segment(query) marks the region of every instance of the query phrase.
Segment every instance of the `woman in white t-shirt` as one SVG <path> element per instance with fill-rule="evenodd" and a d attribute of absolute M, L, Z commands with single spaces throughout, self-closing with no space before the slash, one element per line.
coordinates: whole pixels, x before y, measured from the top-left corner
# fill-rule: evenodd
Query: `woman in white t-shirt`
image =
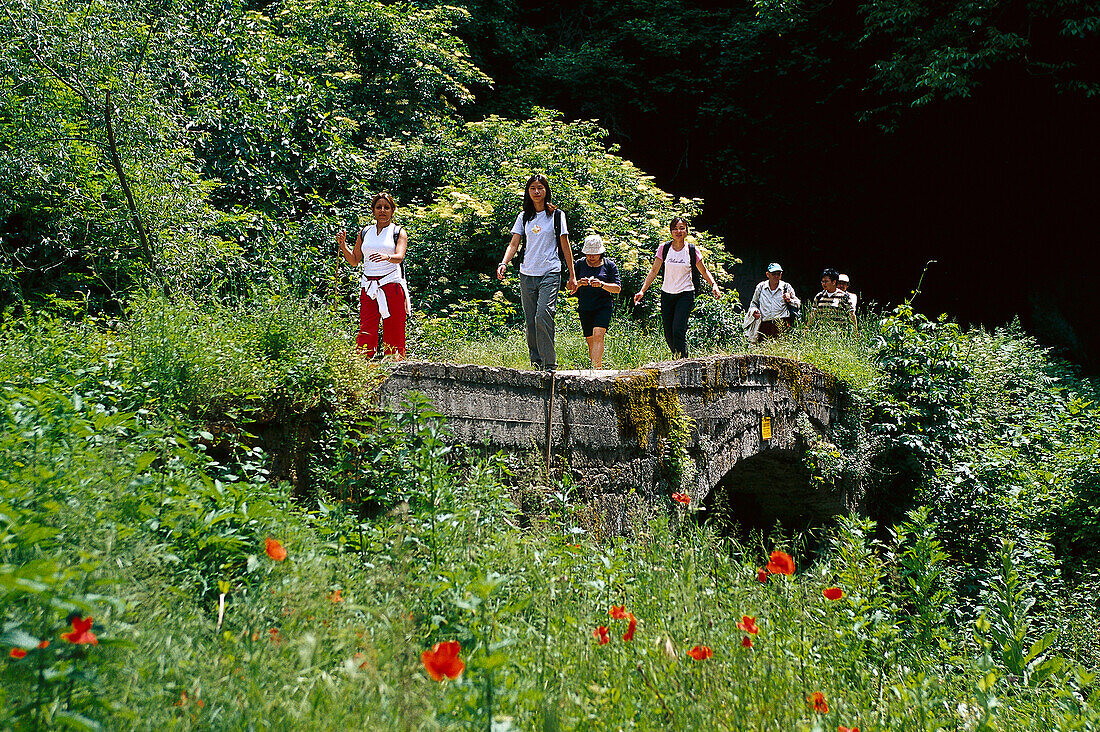
<path fill-rule="evenodd" d="M 711 287 L 711 292 L 716 299 L 722 295 L 715 280 L 704 264 L 702 255 L 697 248 L 686 243 L 688 227 L 685 219 L 677 216 L 670 221 L 671 240 L 659 246 L 652 266 L 641 288 L 634 298 L 634 304 L 639 305 L 663 264 L 665 270 L 661 290 L 661 314 L 665 340 L 676 359 L 688 357 L 687 336 L 688 317 L 694 306 L 695 294 L 691 267 L 697 268 L 703 278 Z"/>
<path fill-rule="evenodd" d="M 346 231 L 339 232 L 336 237 L 341 254 L 351 266 L 362 265 L 360 300 L 360 323 L 356 345 L 366 356 L 373 356 L 378 346 L 379 324 L 381 320 L 383 352 L 398 359 L 404 358 L 406 351 L 406 316 L 411 313 L 411 301 L 401 265 L 407 251 L 407 235 L 404 229 L 393 222 L 396 205 L 389 193 L 379 193 L 373 198 L 371 206 L 375 224 L 359 231 L 353 248 L 347 245 Z"/>
<path fill-rule="evenodd" d="M 524 189 L 523 210 L 518 214 L 511 231 L 511 238 L 496 272 L 498 279 L 504 280 L 510 262 L 519 250 L 521 242 L 525 240 L 523 261 L 520 267 L 520 292 L 530 359 L 535 370 L 556 371 L 555 315 L 563 260 L 568 272 L 567 290 L 572 293 L 578 290 L 565 212 L 551 204 L 552 195 L 548 178 L 536 173 L 528 181 Z"/>

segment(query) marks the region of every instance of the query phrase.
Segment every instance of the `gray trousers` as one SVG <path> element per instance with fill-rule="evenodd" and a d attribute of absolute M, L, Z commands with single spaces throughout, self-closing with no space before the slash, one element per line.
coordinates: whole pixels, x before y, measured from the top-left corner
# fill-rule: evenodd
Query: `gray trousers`
<path fill-rule="evenodd" d="M 532 364 L 537 368 L 556 369 L 555 332 L 555 318 L 557 301 L 560 284 L 560 272 L 552 272 L 539 276 L 520 275 L 520 286 L 522 306 L 524 312 L 526 329 L 526 337 Z"/>

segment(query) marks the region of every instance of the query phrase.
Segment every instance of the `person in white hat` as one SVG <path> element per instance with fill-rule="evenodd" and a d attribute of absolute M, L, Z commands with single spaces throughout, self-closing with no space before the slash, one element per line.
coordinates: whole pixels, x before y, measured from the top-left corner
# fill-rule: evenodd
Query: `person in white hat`
<path fill-rule="evenodd" d="M 850 297 L 853 309 L 854 311 L 856 308 L 858 296 L 854 293 L 849 291 L 850 280 L 847 274 L 842 273 L 838 275 L 837 288 L 848 293 Z"/>
<path fill-rule="evenodd" d="M 621 279 L 615 264 L 606 254 L 606 249 L 600 236 L 594 233 L 584 240 L 582 248 L 583 257 L 577 259 L 574 264 L 578 287 L 577 292 L 578 310 L 583 332 L 588 346 L 591 364 L 594 369 L 601 369 L 605 345 L 605 336 L 610 323 L 613 306 L 613 295 L 621 292 Z"/>
<path fill-rule="evenodd" d="M 758 338 L 777 338 L 787 329 L 793 325 L 801 306 L 801 302 L 790 284 L 782 281 L 783 270 L 780 264 L 774 262 L 769 264 L 766 270 L 766 280 L 758 284 L 751 299 L 748 313 L 753 319 L 758 321 Z"/>

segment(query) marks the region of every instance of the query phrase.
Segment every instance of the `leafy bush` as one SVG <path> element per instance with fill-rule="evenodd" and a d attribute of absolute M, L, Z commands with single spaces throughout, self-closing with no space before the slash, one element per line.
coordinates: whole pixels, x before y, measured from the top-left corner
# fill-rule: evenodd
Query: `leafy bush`
<path fill-rule="evenodd" d="M 658 244 L 666 240 L 668 222 L 673 214 L 692 216 L 699 212 L 699 200 L 676 200 L 659 190 L 648 177 L 605 147 L 606 132 L 587 122 L 563 123 L 548 110 L 536 110 L 534 118 L 520 123 L 497 118 L 469 124 L 458 134 L 446 183 L 435 192 L 433 203 L 411 208 L 404 219 L 412 233 L 408 272 L 419 302 L 430 312 L 454 303 L 491 299 L 500 287 L 494 273 L 522 204 L 523 187 L 532 172 L 543 172 L 551 181 L 552 201 L 565 210 L 572 240 L 577 243 L 590 233 L 600 233 L 623 278 L 624 292 L 631 295 L 641 286 Z M 720 281 L 734 261 L 724 252 L 720 241 L 700 231 L 696 239 Z M 515 267 L 502 288 L 509 303 L 520 302 Z"/>

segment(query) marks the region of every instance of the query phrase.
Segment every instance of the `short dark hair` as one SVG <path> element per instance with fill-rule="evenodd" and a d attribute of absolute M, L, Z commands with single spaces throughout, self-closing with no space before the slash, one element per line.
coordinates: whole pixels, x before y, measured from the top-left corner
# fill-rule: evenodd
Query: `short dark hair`
<path fill-rule="evenodd" d="M 671 230 L 676 227 L 677 223 L 684 222 L 685 227 L 689 228 L 689 224 L 685 218 L 680 216 L 674 216 L 671 220 L 669 225 L 669 229 Z"/>
<path fill-rule="evenodd" d="M 834 268 L 825 268 L 822 274 L 822 278 L 827 278 L 833 281 L 837 281 L 839 277 L 839 272 Z"/>

